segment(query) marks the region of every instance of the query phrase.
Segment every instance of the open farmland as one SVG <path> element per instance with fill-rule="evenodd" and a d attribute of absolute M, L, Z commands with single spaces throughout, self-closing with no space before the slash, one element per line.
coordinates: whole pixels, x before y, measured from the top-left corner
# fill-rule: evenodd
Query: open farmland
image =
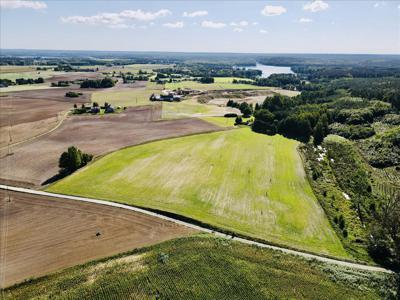
<path fill-rule="evenodd" d="M 5 290 L 6 299 L 24 299 L 40 297 L 45 298 L 62 299 L 187 299 L 336 299 L 377 299 L 389 296 L 394 290 L 393 276 L 386 274 L 374 274 L 337 266 L 331 266 L 320 263 L 312 263 L 301 258 L 222 239 L 212 238 L 208 236 L 196 236 L 172 240 L 146 248 L 134 251 L 105 260 L 99 261 L 76 267 Z"/>
<path fill-rule="evenodd" d="M 11 155 L 7 155 L 8 149 L 2 150 L 0 161 L 0 180 L 4 182 L 22 182 L 23 184 L 38 186 L 51 177 L 58 173 L 58 160 L 62 152 L 73 144 L 85 152 L 98 156 L 124 147 L 154 140 L 210 131 L 221 130 L 219 127 L 198 119 L 187 119 L 158 121 L 161 117 L 161 105 L 152 105 L 150 106 L 131 108 L 121 113 L 101 116 L 86 115 L 78 116 L 69 116 L 57 130 L 26 143 L 14 146 L 10 148 Z"/>
<path fill-rule="evenodd" d="M 0 146 L 3 147 L 10 143 L 16 143 L 48 131 L 56 126 L 61 120 L 66 112 L 72 108 L 74 103 L 81 103 L 90 102 L 90 92 L 82 91 L 84 93 L 78 98 L 66 98 L 64 94 L 72 89 L 64 88 L 48 88 L 40 91 L 34 90 L 8 93 L 0 97 Z"/>
<path fill-rule="evenodd" d="M 2 227 L 0 255 L 1 266 L 0 273 L 0 288 L 14 284 L 30 278 L 44 275 L 68 267 L 87 262 L 91 260 L 146 246 L 173 238 L 190 234 L 196 231 L 168 221 L 135 212 L 113 207 L 70 200 L 0 190 L 0 229 Z"/>
<path fill-rule="evenodd" d="M 49 187 L 48 191 L 105 199 L 162 210 L 178 214 L 245 235 L 320 253 L 341 256 L 347 256 L 339 240 L 330 226 L 307 181 L 300 156 L 297 150 L 298 142 L 278 136 L 269 136 L 253 133 L 248 127 L 220 132 L 166 140 L 124 149 L 110 154 L 87 167 Z"/>
<path fill-rule="evenodd" d="M 150 82 L 142 82 L 138 81 L 140 82 L 135 82 L 133 90 L 129 86 L 129 84 L 124 84 L 120 83 L 116 86 L 108 90 L 93 93 L 92 98 L 91 97 L 92 102 L 97 102 L 101 104 L 105 102 L 111 103 L 115 106 L 127 107 L 134 106 L 147 105 L 152 103 L 149 99 L 152 93 L 159 94 L 163 86 Z"/>

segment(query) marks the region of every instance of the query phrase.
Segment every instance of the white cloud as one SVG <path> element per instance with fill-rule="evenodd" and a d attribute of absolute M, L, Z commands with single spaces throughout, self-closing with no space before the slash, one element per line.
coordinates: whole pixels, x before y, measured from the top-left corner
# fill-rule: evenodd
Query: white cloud
<path fill-rule="evenodd" d="M 164 9 L 154 12 L 145 12 L 139 9 L 140 10 L 125 10 L 118 13 L 101 13 L 96 15 L 88 16 L 75 16 L 61 17 L 61 21 L 65 23 L 80 24 L 98 25 L 103 24 L 109 25 L 110 24 L 120 24 L 124 23 L 129 20 L 142 21 L 152 21 L 158 18 L 166 16 L 171 14 L 171 11 Z"/>
<path fill-rule="evenodd" d="M 230 26 L 237 27 L 245 27 L 249 25 L 250 24 L 246 21 L 241 21 L 239 22 L 232 22 L 231 21 Z"/>
<path fill-rule="evenodd" d="M 199 11 L 188 12 L 184 12 L 183 15 L 183 17 L 188 17 L 192 18 L 197 17 L 204 16 L 208 15 L 208 11 L 203 10 L 199 10 Z"/>
<path fill-rule="evenodd" d="M 252 22 L 252 25 L 255 26 L 259 24 L 258 22 Z"/>
<path fill-rule="evenodd" d="M 262 34 L 267 34 L 268 32 L 268 31 L 264 29 L 260 29 L 259 32 Z"/>
<path fill-rule="evenodd" d="M 202 27 L 207 28 L 220 29 L 226 27 L 226 24 L 221 22 L 205 21 L 204 20 L 201 24 Z"/>
<path fill-rule="evenodd" d="M 317 12 L 325 10 L 329 8 L 329 4 L 321 0 L 314 0 L 316 1 L 306 3 L 303 7 L 304 10 L 312 12 Z"/>
<path fill-rule="evenodd" d="M 281 6 L 272 6 L 266 5 L 261 12 L 262 15 L 267 16 L 275 16 L 280 15 L 284 13 L 287 11 L 285 7 Z"/>
<path fill-rule="evenodd" d="M 169 28 L 182 28 L 184 27 L 184 23 L 182 22 L 177 22 L 173 23 L 164 23 L 163 26 Z"/>
<path fill-rule="evenodd" d="M 160 17 L 164 17 L 169 15 L 173 12 L 167 9 L 162 9 L 155 12 L 145 12 L 139 9 L 140 10 L 125 10 L 120 13 L 121 17 L 140 21 L 151 21 L 156 19 Z"/>
<path fill-rule="evenodd" d="M 116 29 L 126 29 L 130 27 L 126 24 L 112 24 L 108 26 L 109 28 Z"/>
<path fill-rule="evenodd" d="M 38 10 L 47 8 L 47 4 L 45 2 L 41 1 L 32 1 L 12 0 L 0 0 L 0 7 L 6 9 L 11 9 L 26 8 Z"/>
<path fill-rule="evenodd" d="M 232 30 L 235 32 L 243 32 L 243 29 L 239 27 L 237 27 Z"/>
<path fill-rule="evenodd" d="M 300 18 L 299 21 L 301 23 L 309 23 L 313 22 L 313 20 L 309 18 Z"/>

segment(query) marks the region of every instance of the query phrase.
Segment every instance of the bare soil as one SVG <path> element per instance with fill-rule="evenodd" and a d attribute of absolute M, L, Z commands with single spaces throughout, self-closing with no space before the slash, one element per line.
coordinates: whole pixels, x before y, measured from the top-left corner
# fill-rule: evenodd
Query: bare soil
<path fill-rule="evenodd" d="M 195 230 L 161 219 L 143 214 L 114 207 L 57 198 L 0 190 L 0 226 L 1 230 L 0 257 L 0 289 L 30 278 L 40 276 L 92 260 L 161 242 L 170 239 L 195 233 Z"/>
<path fill-rule="evenodd" d="M 129 108 L 122 113 L 109 115 L 92 115 L 70 116 L 65 120 L 59 128 L 52 132 L 28 142 L 13 146 L 0 152 L 0 182 L 12 181 L 24 183 L 21 185 L 32 185 L 39 186 L 58 173 L 58 160 L 62 152 L 72 145 L 76 146 L 83 151 L 97 156 L 105 154 L 127 146 L 134 145 L 150 141 L 198 133 L 222 130 L 220 127 L 198 119 L 161 120 L 161 105 L 150 105 L 141 107 Z"/>

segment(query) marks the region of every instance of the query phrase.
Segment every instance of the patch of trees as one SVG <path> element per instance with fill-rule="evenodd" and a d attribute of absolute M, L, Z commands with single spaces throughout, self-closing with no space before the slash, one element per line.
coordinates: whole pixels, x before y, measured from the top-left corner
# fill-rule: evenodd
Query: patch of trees
<path fill-rule="evenodd" d="M 214 78 L 212 77 L 202 77 L 197 80 L 201 83 L 205 84 L 209 84 L 214 83 Z"/>
<path fill-rule="evenodd" d="M 137 75 L 127 74 L 129 75 L 122 74 L 123 83 L 132 83 L 136 81 L 147 81 L 148 79 L 148 75 L 145 75 L 141 74 Z"/>
<path fill-rule="evenodd" d="M 289 89 L 298 89 L 301 83 L 301 81 L 296 75 L 292 74 L 273 74 L 266 78 L 258 78 L 254 81 L 254 85 L 261 86 L 268 86 L 279 87 Z"/>
<path fill-rule="evenodd" d="M 52 82 L 51 85 L 51 87 L 65 87 L 70 86 L 70 82 L 68 81 L 59 81 L 56 83 L 57 82 Z"/>
<path fill-rule="evenodd" d="M 227 105 L 229 107 L 231 107 L 236 108 L 240 110 L 244 118 L 246 118 L 250 117 L 253 113 L 253 106 L 248 104 L 247 102 L 243 102 L 239 104 L 239 103 L 232 100 L 228 100 Z"/>
<path fill-rule="evenodd" d="M 115 81 L 112 79 L 108 77 L 104 77 L 106 78 L 95 80 L 87 79 L 81 83 L 81 88 L 109 88 L 114 86 L 115 85 Z"/>
<path fill-rule="evenodd" d="M 296 139 L 303 142 L 308 142 L 313 134 L 314 136 L 314 142 L 319 144 L 329 132 L 328 126 L 329 124 L 327 112 L 319 108 L 315 109 L 314 107 L 304 106 L 296 107 L 295 99 L 279 95 L 276 95 L 272 97 L 267 97 L 261 106 L 256 106 L 256 109 L 254 113 L 255 120 L 252 127 L 254 131 L 270 135 L 281 134 L 289 138 Z"/>
<path fill-rule="evenodd" d="M 15 82 L 11 81 L 13 80 L 5 79 L 0 79 L 0 87 L 7 87 L 11 85 L 15 85 Z"/>
<path fill-rule="evenodd" d="M 369 138 L 375 134 L 375 130 L 372 127 L 364 125 L 351 125 L 336 123 L 334 123 L 329 126 L 330 132 L 330 133 L 334 134 L 339 135 L 348 139 L 354 140 L 363 139 Z"/>
<path fill-rule="evenodd" d="M 374 78 L 357 78 L 345 80 L 341 80 L 335 81 L 330 84 L 332 88 L 340 89 L 347 89 L 353 97 L 361 97 L 367 99 L 374 100 L 372 99 L 384 101 L 390 103 L 395 109 L 400 110 L 400 70 L 396 77 Z"/>
<path fill-rule="evenodd" d="M 359 146 L 363 154 L 368 161 L 370 165 L 375 166 L 373 167 L 381 168 L 400 165 L 400 129 L 396 128 L 382 135 L 376 136 L 372 139 L 365 140 L 360 142 Z"/>
<path fill-rule="evenodd" d="M 78 169 L 84 166 L 93 159 L 93 155 L 92 154 L 88 154 L 83 152 L 74 146 L 70 146 L 66 151 L 62 153 L 59 159 L 59 162 L 60 174 L 70 174 L 77 170 Z"/>
<path fill-rule="evenodd" d="M 397 193 L 385 201 L 378 212 L 374 214 L 375 218 L 374 218 L 370 227 L 370 231 L 368 249 L 372 257 L 379 262 L 396 270 L 399 277 L 400 275 L 400 193 Z M 400 277 L 399 278 L 399 284 L 398 291 L 400 294 Z"/>
<path fill-rule="evenodd" d="M 19 78 L 15 80 L 16 85 L 34 84 L 39 84 L 44 83 L 44 79 L 42 77 L 38 77 L 40 78 L 34 79 L 28 78 L 30 79 Z"/>

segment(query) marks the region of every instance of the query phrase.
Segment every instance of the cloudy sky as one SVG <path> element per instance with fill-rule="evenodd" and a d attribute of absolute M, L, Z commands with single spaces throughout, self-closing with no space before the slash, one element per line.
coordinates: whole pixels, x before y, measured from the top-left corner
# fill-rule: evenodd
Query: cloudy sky
<path fill-rule="evenodd" d="M 400 54 L 400 1 L 216 1 L 97 1 L 93 0 L 67 1 L 52 0 L 44 1 L 0 0 L 1 8 L 0 48 L 35 49 L 157 51 L 245 52 L 280 53 L 391 53 Z"/>

